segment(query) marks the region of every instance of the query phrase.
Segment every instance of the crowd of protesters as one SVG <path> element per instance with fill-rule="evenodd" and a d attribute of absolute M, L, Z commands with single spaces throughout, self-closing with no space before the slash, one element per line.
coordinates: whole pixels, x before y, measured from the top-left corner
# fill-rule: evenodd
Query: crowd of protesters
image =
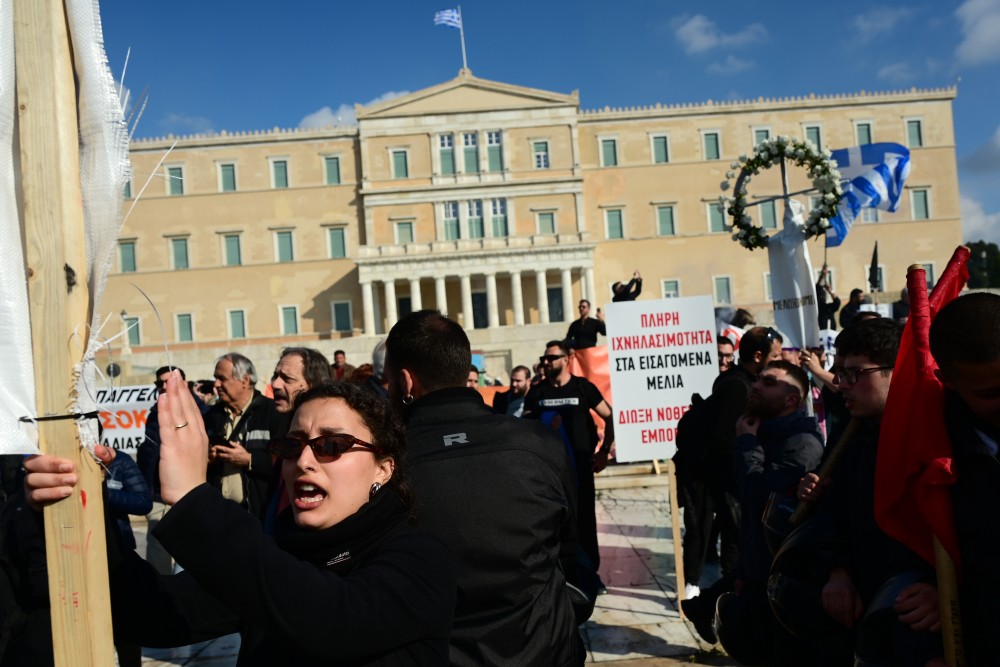
<path fill-rule="evenodd" d="M 233 352 L 217 359 L 212 387 L 186 382 L 182 370 L 166 366 L 154 373 L 158 395 L 136 463 L 101 446 L 96 453 L 106 465 L 109 572 L 115 639 L 121 665 L 138 664 L 138 647 L 177 647 L 239 631 L 242 641 L 238 665 L 580 665 L 586 657 L 579 631 L 601 593 L 593 474 L 605 468 L 615 440 L 612 405 L 592 382 L 569 372 L 573 349 L 591 346 L 605 326 L 584 300 L 567 339 L 547 342 L 537 365 L 512 368 L 509 389 L 484 404 L 467 336 L 458 324 L 433 310 L 404 316 L 374 350 L 371 362 L 352 367 L 339 349 L 332 365 L 318 350 L 291 347 L 281 352 L 270 380 L 272 399 L 261 394 L 256 368 L 247 357 Z M 718 337 L 720 374 L 709 397 L 697 399 L 679 427 L 677 473 L 685 524 L 684 569 L 689 580 L 682 609 L 702 638 L 749 665 L 944 665 L 935 569 L 880 529 L 872 507 L 881 420 L 900 342 L 901 324 L 859 310 L 836 338 L 836 356 L 828 369 L 824 349 L 790 350 L 777 330 L 756 326 L 746 312 L 738 340 Z M 1000 421 L 1000 297 L 973 293 L 951 302 L 934 319 L 930 344 L 948 394 L 946 415 L 956 449 L 955 521 L 963 554 L 967 665 L 988 665 L 1000 651 L 993 625 L 998 576 L 991 558 L 999 538 L 992 521 L 973 519 L 995 492 Z M 4 616 L 0 665 L 52 665 L 42 507 L 69 496 L 77 480 L 72 462 L 44 455 L 24 460 L 23 490 L 13 492 L 0 513 L 0 603 Z M 127 514 L 149 514 L 147 559 L 136 554 Z M 706 582 L 704 562 L 718 552 L 722 577 Z M 614 289 L 622 301 L 642 288 L 639 275 Z"/>

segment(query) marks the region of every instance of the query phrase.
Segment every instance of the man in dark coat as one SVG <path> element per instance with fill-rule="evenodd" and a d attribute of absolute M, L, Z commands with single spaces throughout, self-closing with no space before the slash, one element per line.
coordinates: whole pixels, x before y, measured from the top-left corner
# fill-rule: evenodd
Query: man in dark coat
<path fill-rule="evenodd" d="M 591 305 L 589 300 L 581 299 L 578 306 L 580 318 L 572 322 L 567 330 L 566 341 L 572 349 L 584 349 L 597 346 L 597 334 L 607 336 L 606 325 L 598 308 L 597 318 L 590 317 Z"/>
<path fill-rule="evenodd" d="M 458 594 L 450 650 L 450 664 L 461 666 L 498 665 L 582 665 L 582 648 L 565 573 L 571 567 L 575 548 L 574 490 L 563 444 L 555 433 L 537 422 L 494 414 L 476 390 L 465 387 L 471 351 L 467 336 L 460 326 L 435 311 L 424 310 L 409 314 L 398 321 L 386 339 L 385 369 L 392 403 L 402 411 L 406 426 L 418 526 L 445 541 L 458 561 Z"/>

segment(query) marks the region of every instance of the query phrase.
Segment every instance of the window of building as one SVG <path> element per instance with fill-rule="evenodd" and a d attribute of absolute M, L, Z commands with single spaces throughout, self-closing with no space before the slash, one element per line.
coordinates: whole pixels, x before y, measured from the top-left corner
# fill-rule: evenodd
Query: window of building
<path fill-rule="evenodd" d="M 299 333 L 298 310 L 298 306 L 280 306 L 281 318 L 282 335 L 293 335 Z"/>
<path fill-rule="evenodd" d="M 662 294 L 663 298 L 678 298 L 680 295 L 680 281 L 677 279 L 664 279 L 661 281 L 662 289 Z"/>
<path fill-rule="evenodd" d="M 137 269 L 135 247 L 135 241 L 119 241 L 119 250 L 120 270 L 122 273 L 135 272 Z"/>
<path fill-rule="evenodd" d="M 184 188 L 183 167 L 179 166 L 173 166 L 171 167 L 167 167 L 168 194 L 172 196 L 179 196 L 184 194 Z"/>
<path fill-rule="evenodd" d="M 224 254 L 224 262 L 226 266 L 240 266 L 242 263 L 241 239 L 239 234 L 227 234 L 223 236 Z"/>
<path fill-rule="evenodd" d="M 753 131 L 753 138 L 755 147 L 766 141 L 770 138 L 770 128 L 755 128 Z"/>
<path fill-rule="evenodd" d="M 393 178 L 399 179 L 408 178 L 408 155 L 406 150 L 399 149 L 391 151 L 392 161 Z"/>
<path fill-rule="evenodd" d="M 549 151 L 549 145 L 547 141 L 537 141 L 533 143 L 534 165 L 536 169 L 548 169 L 550 166 Z"/>
<path fill-rule="evenodd" d="M 405 244 L 414 243 L 413 221 L 404 221 L 402 222 L 397 222 L 395 228 L 396 244 L 400 245 Z"/>
<path fill-rule="evenodd" d="M 708 205 L 708 209 L 710 232 L 714 233 L 726 231 L 726 221 L 724 209 L 720 203 L 712 203 Z"/>
<path fill-rule="evenodd" d="M 456 172 L 454 149 L 454 134 L 443 134 L 439 136 L 439 155 L 442 175 L 454 175 Z"/>
<path fill-rule="evenodd" d="M 702 132 L 703 143 L 704 159 L 709 160 L 719 160 L 721 155 L 720 136 L 718 132 L 713 131 L 711 132 Z"/>
<path fill-rule="evenodd" d="M 935 282 L 935 276 L 934 269 L 935 265 L 932 263 L 921 263 L 921 267 L 925 270 L 925 275 L 926 285 L 928 290 L 932 290 L 934 286 Z"/>
<path fill-rule="evenodd" d="M 324 158 L 325 181 L 327 185 L 336 185 L 341 184 L 340 159 L 335 156 L 328 156 Z"/>
<path fill-rule="evenodd" d="M 193 341 L 193 320 L 191 314 L 176 314 L 176 333 L 178 342 L 189 342 Z"/>
<path fill-rule="evenodd" d="M 605 211 L 606 227 L 606 239 L 620 239 L 624 238 L 623 223 L 623 213 L 621 209 L 609 209 Z"/>
<path fill-rule="evenodd" d="M 471 200 L 467 202 L 467 217 L 469 233 L 469 238 L 476 239 L 484 237 L 483 207 L 481 200 Z"/>
<path fill-rule="evenodd" d="M 911 191 L 911 197 L 913 216 L 913 220 L 924 220 L 930 218 L 929 209 L 929 195 L 927 189 L 916 189 Z"/>
<path fill-rule="evenodd" d="M 861 209 L 860 217 L 862 222 L 873 223 L 879 221 L 879 209 L 866 207 Z"/>
<path fill-rule="evenodd" d="M 653 162 L 656 164 L 669 163 L 669 150 L 668 135 L 655 135 L 651 137 Z"/>
<path fill-rule="evenodd" d="M 496 198 L 491 200 L 492 227 L 493 237 L 507 237 L 509 233 L 507 214 L 506 198 Z"/>
<path fill-rule="evenodd" d="M 922 125 L 922 121 L 917 119 L 906 120 L 907 134 L 907 140 L 909 148 L 923 147 Z"/>
<path fill-rule="evenodd" d="M 237 190 L 236 179 L 236 168 L 234 163 L 224 163 L 219 165 L 219 184 L 221 192 L 233 192 Z"/>
<path fill-rule="evenodd" d="M 766 201 L 760 203 L 758 206 L 761 226 L 766 229 L 777 229 L 776 205 L 776 201 Z"/>
<path fill-rule="evenodd" d="M 124 198 L 129 199 L 132 197 L 131 180 L 127 180 L 124 187 L 123 194 Z"/>
<path fill-rule="evenodd" d="M 231 339 L 246 338 L 247 334 L 245 314 L 243 310 L 228 310 L 229 330 L 229 336 Z"/>
<path fill-rule="evenodd" d="M 127 316 L 123 318 L 123 324 L 127 331 L 127 337 L 130 346 L 136 346 L 141 345 L 140 319 L 137 317 L 129 317 Z"/>
<path fill-rule="evenodd" d="M 332 259 L 339 259 L 346 258 L 346 229 L 343 227 L 328 227 L 329 257 Z"/>
<path fill-rule="evenodd" d="M 455 201 L 445 202 L 443 208 L 443 215 L 445 235 L 445 240 L 456 240 L 461 238 L 460 230 L 459 211 L 459 204 Z"/>
<path fill-rule="evenodd" d="M 601 139 L 601 167 L 612 167 L 618 165 L 617 146 L 617 140 L 612 138 L 607 138 L 605 139 Z"/>
<path fill-rule="evenodd" d="M 538 233 L 542 235 L 550 235 L 556 233 L 555 216 L 555 212 L 551 211 L 537 212 L 537 221 Z"/>
<path fill-rule="evenodd" d="M 821 135 L 821 128 L 817 125 L 808 125 L 804 127 L 805 140 L 812 143 L 817 149 L 822 148 Z"/>
<path fill-rule="evenodd" d="M 672 236 L 676 234 L 674 215 L 674 205 L 663 205 L 656 208 L 657 217 L 658 235 L 663 236 Z"/>
<path fill-rule="evenodd" d="M 290 262 L 294 261 L 293 232 L 289 230 L 275 232 L 276 252 L 276 257 L 278 262 Z"/>
<path fill-rule="evenodd" d="M 489 131 L 487 134 L 488 160 L 488 168 L 490 172 L 499 172 L 503 170 L 502 139 L 502 131 Z"/>
<path fill-rule="evenodd" d="M 333 330 L 340 332 L 347 332 L 351 331 L 353 326 L 352 313 L 352 305 L 350 301 L 338 301 L 331 304 Z"/>
<path fill-rule="evenodd" d="M 731 278 L 728 276 L 721 276 L 713 278 L 714 292 L 714 300 L 716 304 L 725 305 L 729 305 L 732 303 L 731 284 Z"/>
<path fill-rule="evenodd" d="M 272 160 L 272 186 L 276 189 L 283 189 L 289 187 L 288 161 L 283 159 Z"/>
<path fill-rule="evenodd" d="M 189 268 L 188 248 L 188 238 L 171 238 L 172 269 L 185 269 Z"/>
<path fill-rule="evenodd" d="M 465 173 L 479 173 L 478 137 L 477 133 L 463 133 L 463 149 L 464 169 Z"/>
<path fill-rule="evenodd" d="M 872 143 L 872 127 L 870 122 L 860 122 L 856 124 L 856 136 L 858 145 L 866 145 Z"/>

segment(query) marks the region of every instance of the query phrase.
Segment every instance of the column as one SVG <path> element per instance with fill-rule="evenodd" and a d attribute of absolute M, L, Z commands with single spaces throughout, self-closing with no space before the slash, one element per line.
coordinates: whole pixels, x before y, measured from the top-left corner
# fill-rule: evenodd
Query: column
<path fill-rule="evenodd" d="M 572 282 L 571 269 L 564 267 L 561 271 L 561 278 L 562 296 L 564 316 L 566 322 L 571 322 L 575 319 L 574 314 L 574 302 L 572 288 Z"/>
<path fill-rule="evenodd" d="M 488 316 L 488 328 L 499 328 L 499 319 L 497 297 L 497 291 L 496 274 L 491 272 L 485 275 L 486 283 L 487 304 Z"/>
<path fill-rule="evenodd" d="M 435 294 L 436 308 L 443 314 L 447 316 L 448 314 L 446 284 L 444 276 L 437 276 L 435 279 Z"/>
<path fill-rule="evenodd" d="M 363 330 L 364 335 L 376 335 L 375 324 L 372 285 L 370 281 L 360 282 L 360 284 L 362 290 Z"/>
<path fill-rule="evenodd" d="M 521 278 L 521 274 L 518 270 L 511 273 L 511 282 L 512 304 L 514 315 L 514 325 L 520 327 L 525 325 L 523 297 Z"/>
<path fill-rule="evenodd" d="M 549 324 L 549 313 L 548 304 L 546 274 L 544 270 L 535 272 L 536 284 L 536 293 L 538 304 L 540 324 Z"/>
<path fill-rule="evenodd" d="M 471 331 L 474 327 L 474 320 L 471 291 L 471 276 L 467 274 L 460 276 L 461 286 L 462 313 L 463 317 L 463 328 Z"/>
<path fill-rule="evenodd" d="M 397 302 L 396 296 L 395 283 L 393 279 L 389 279 L 384 282 L 384 296 L 386 304 L 386 331 L 392 328 L 398 319 Z"/>
<path fill-rule="evenodd" d="M 420 289 L 420 278 L 411 278 L 409 281 L 411 305 L 411 310 L 414 311 L 422 310 L 422 298 Z"/>
<path fill-rule="evenodd" d="M 584 269 L 584 283 L 587 293 L 587 299 L 592 302 L 592 304 L 596 302 L 596 296 L 594 280 L 594 271 L 592 267 L 588 267 Z"/>

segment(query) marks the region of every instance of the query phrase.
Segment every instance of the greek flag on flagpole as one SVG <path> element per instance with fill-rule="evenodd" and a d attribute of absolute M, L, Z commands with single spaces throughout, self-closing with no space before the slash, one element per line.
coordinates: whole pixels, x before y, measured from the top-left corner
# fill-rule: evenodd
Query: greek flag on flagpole
<path fill-rule="evenodd" d="M 461 15 L 457 9 L 445 9 L 435 13 L 434 18 L 434 25 L 444 25 L 456 28 L 461 28 L 462 26 Z"/>
<path fill-rule="evenodd" d="M 831 227 L 827 230 L 826 247 L 836 247 L 842 243 L 862 208 L 876 208 L 892 212 L 896 210 L 910 169 L 909 149 L 896 143 L 878 143 L 832 151 L 832 157 L 846 182 L 843 187 L 844 193 L 838 205 L 838 215 L 830 219 Z"/>

